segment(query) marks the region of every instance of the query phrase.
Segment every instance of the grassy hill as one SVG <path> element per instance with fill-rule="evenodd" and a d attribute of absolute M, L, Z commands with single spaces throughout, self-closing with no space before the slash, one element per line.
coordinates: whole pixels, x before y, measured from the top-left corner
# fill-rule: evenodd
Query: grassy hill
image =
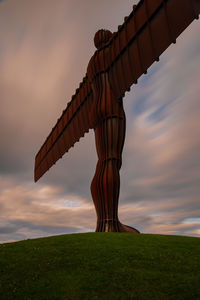
<path fill-rule="evenodd" d="M 141 300 L 176 299 L 200 299 L 200 238 L 175 236 L 120 234 L 122 233 L 88 233 L 82 234 L 65 235 L 24 241 L 0 245 L 0 300 L 25 299 L 56 299 L 60 300 L 65 299 L 110 299 L 137 299 Z"/>

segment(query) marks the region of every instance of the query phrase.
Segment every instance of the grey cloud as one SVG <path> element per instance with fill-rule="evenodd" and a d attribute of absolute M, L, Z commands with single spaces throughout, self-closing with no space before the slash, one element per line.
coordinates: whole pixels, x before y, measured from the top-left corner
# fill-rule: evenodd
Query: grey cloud
<path fill-rule="evenodd" d="M 19 233 L 8 233 L 10 234 L 5 235 L 7 234 L 0 235 L 0 244 L 5 243 L 10 243 L 23 240 L 27 239 L 26 235 Z"/>
<path fill-rule="evenodd" d="M 2 227 L 0 227 L 0 240 L 3 242 L 10 241 L 14 240 L 14 241 L 27 239 L 32 237 L 36 238 L 45 236 L 54 235 L 64 234 L 75 233 L 81 232 L 81 229 L 76 227 L 62 226 L 41 226 L 30 222 L 26 222 L 18 220 L 12 220 L 9 225 L 8 223 Z"/>
<path fill-rule="evenodd" d="M 15 233 L 17 230 L 18 229 L 14 226 L 5 226 L 5 225 L 2 227 L 0 227 L 0 235 L 5 234 Z"/>
<path fill-rule="evenodd" d="M 30 231 L 34 231 L 34 230 L 43 232 L 45 235 L 45 233 L 49 234 L 55 234 L 68 233 L 77 232 L 80 230 L 76 227 L 60 226 L 43 225 L 35 224 L 31 222 L 18 220 L 12 220 L 10 223 L 16 230 L 17 231 L 21 229 L 25 229 Z"/>

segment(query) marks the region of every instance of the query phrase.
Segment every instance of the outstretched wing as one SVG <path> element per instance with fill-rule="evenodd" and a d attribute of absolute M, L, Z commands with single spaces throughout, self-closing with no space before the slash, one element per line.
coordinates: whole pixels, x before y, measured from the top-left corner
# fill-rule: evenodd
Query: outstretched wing
<path fill-rule="evenodd" d="M 89 113 L 92 101 L 92 91 L 90 87 L 87 75 L 83 80 L 72 99 L 69 103 L 44 143 L 36 156 L 35 161 L 35 169 L 34 176 L 36 181 L 59 159 L 87 132 L 91 129 L 90 124 Z"/>
<path fill-rule="evenodd" d="M 123 97 L 125 92 L 128 91 L 133 83 L 137 83 L 138 78 L 144 73 L 146 75 L 147 70 L 154 62 L 159 60 L 159 56 L 166 50 L 171 43 L 175 43 L 177 38 L 190 24 L 195 18 L 197 19 L 200 12 L 200 0 L 141 0 L 137 5 L 133 7 L 133 11 L 130 16 L 125 18 L 125 22 L 120 26 L 118 31 L 113 37 L 109 43 L 105 48 L 109 47 L 110 56 L 107 62 L 107 70 L 109 74 L 109 80 L 117 98 Z"/>

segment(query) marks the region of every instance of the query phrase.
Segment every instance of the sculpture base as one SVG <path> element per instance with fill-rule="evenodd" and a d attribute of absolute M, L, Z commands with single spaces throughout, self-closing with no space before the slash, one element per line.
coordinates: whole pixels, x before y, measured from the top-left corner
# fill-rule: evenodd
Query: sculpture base
<path fill-rule="evenodd" d="M 129 233 L 134 233 L 139 234 L 140 232 L 136 229 L 127 225 L 125 225 L 119 222 L 120 221 L 110 220 L 105 220 L 97 222 L 97 225 L 96 232 L 112 232 Z"/>
<path fill-rule="evenodd" d="M 120 224 L 122 228 L 122 231 L 119 232 L 135 233 L 139 234 L 140 232 L 136 229 L 127 225 L 125 225 L 121 223 Z"/>

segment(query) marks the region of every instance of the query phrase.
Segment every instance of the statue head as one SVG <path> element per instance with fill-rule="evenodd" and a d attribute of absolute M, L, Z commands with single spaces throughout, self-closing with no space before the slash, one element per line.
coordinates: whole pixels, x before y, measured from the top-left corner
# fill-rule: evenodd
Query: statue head
<path fill-rule="evenodd" d="M 97 31 L 94 38 L 94 43 L 96 48 L 99 49 L 101 48 L 109 41 L 113 34 L 108 30 L 102 29 L 101 29 Z"/>

